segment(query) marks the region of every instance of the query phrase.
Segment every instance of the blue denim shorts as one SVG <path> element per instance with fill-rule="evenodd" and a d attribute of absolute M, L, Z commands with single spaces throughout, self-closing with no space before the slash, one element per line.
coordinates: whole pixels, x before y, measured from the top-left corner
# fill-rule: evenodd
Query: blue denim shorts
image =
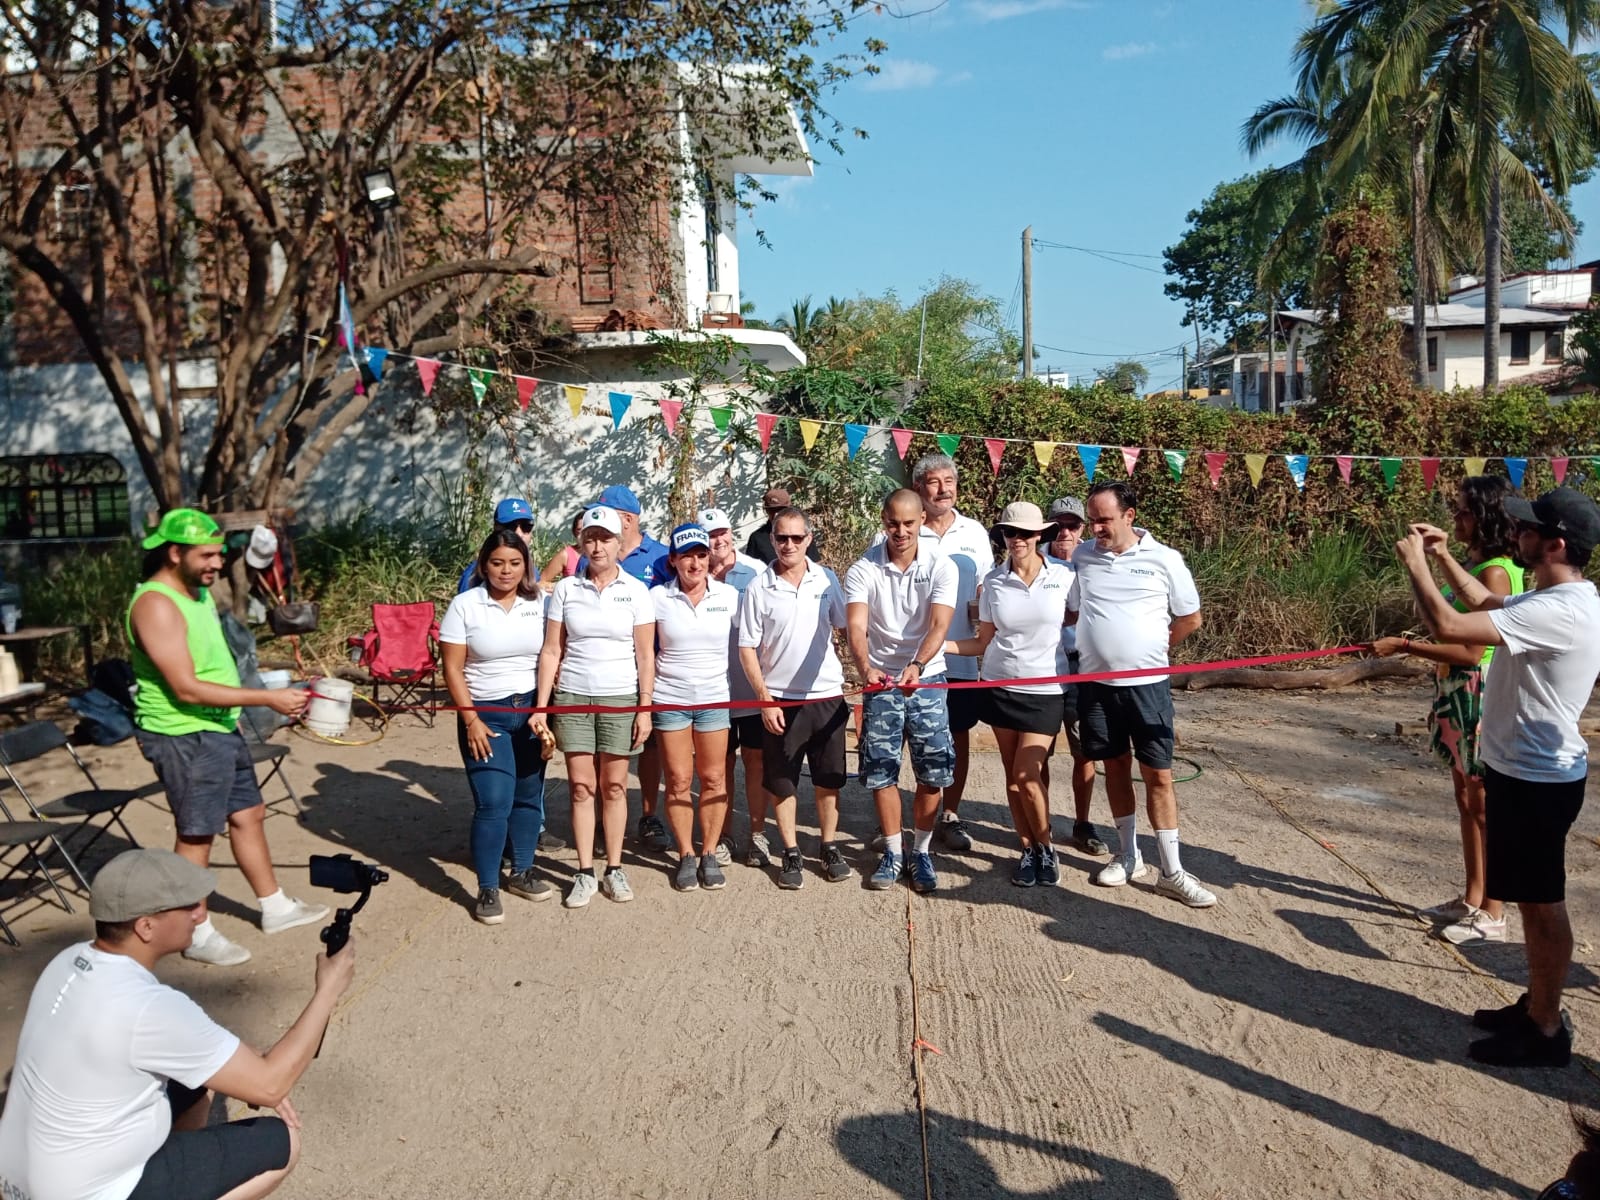
<path fill-rule="evenodd" d="M 896 687 L 867 693 L 863 699 L 863 735 L 860 749 L 861 781 L 871 791 L 898 785 L 903 747 L 909 741 L 913 774 L 919 784 L 929 787 L 948 787 L 954 780 L 955 755 L 947 707 L 947 690 L 940 688 L 917 688 L 908 695 Z M 941 673 L 922 682 L 943 683 L 947 677 Z"/>
<path fill-rule="evenodd" d="M 728 729 L 731 723 L 730 710 L 725 708 L 701 708 L 689 710 L 665 710 L 652 714 L 652 728 L 660 732 L 673 732 L 689 728 L 698 733 L 708 733 Z"/>

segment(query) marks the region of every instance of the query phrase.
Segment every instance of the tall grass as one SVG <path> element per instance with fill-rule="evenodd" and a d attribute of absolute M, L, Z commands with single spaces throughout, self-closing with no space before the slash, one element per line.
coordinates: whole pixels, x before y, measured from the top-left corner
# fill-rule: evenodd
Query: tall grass
<path fill-rule="evenodd" d="M 23 623 L 32 626 L 88 625 L 96 658 L 127 657 L 128 649 L 122 620 L 133 591 L 138 586 L 143 553 L 132 537 L 112 543 L 70 551 L 46 566 L 30 565 L 22 567 L 14 576 L 23 589 Z M 82 670 L 78 644 L 62 638 L 41 646 L 41 667 L 47 672 L 74 675 Z"/>

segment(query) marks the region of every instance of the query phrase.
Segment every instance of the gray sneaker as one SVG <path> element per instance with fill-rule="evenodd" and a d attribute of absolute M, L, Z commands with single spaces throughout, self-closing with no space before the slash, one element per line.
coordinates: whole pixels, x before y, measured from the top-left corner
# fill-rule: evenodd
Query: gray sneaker
<path fill-rule="evenodd" d="M 699 882 L 702 887 L 709 890 L 720 890 L 726 886 L 726 878 L 721 868 L 721 864 L 716 856 L 702 856 L 699 861 Z"/>
<path fill-rule="evenodd" d="M 547 831 L 540 833 L 536 848 L 541 852 L 548 853 L 561 850 L 566 848 L 566 844 L 563 840 Z"/>
<path fill-rule="evenodd" d="M 483 924 L 498 924 L 504 921 L 504 912 L 498 888 L 486 887 L 480 889 L 474 912 L 474 919 Z"/>
<path fill-rule="evenodd" d="M 576 909 L 587 906 L 598 890 L 598 883 L 592 874 L 580 871 L 574 875 L 571 888 L 563 902 L 564 907 Z"/>
<path fill-rule="evenodd" d="M 512 894 L 531 901 L 542 901 L 550 899 L 554 893 L 554 888 L 547 882 L 534 876 L 531 868 L 526 871 L 510 875 L 506 881 L 504 890 Z"/>
<path fill-rule="evenodd" d="M 630 902 L 635 898 L 622 867 L 610 867 L 606 871 L 600 886 L 605 895 L 615 902 L 622 903 Z"/>
<path fill-rule="evenodd" d="M 698 872 L 698 865 L 699 861 L 695 855 L 681 855 L 672 883 L 673 889 L 683 892 L 697 889 L 699 885 Z M 611 873 L 607 872 L 608 880 Z"/>

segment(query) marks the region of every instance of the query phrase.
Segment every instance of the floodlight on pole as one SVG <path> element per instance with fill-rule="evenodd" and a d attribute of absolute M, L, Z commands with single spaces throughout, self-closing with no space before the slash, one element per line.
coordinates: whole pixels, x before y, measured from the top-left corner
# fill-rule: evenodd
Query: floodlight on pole
<path fill-rule="evenodd" d="M 364 173 L 362 177 L 366 200 L 374 209 L 381 212 L 397 206 L 399 201 L 395 178 L 390 166 L 382 165 Z"/>

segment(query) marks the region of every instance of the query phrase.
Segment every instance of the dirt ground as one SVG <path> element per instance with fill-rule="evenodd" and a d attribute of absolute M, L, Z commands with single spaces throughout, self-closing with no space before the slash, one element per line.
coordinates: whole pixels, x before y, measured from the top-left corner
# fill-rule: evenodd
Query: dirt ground
<path fill-rule="evenodd" d="M 1429 937 L 1405 909 L 1445 900 L 1460 881 L 1458 834 L 1447 774 L 1394 725 L 1424 715 L 1426 685 L 1403 682 L 1332 693 L 1178 692 L 1180 755 L 1201 774 L 1179 786 L 1185 865 L 1220 895 L 1215 910 L 1189 911 L 1141 886 L 1102 891 L 1087 882 L 1094 863 L 1068 849 L 1058 889 L 1016 889 L 997 755 L 977 753 L 964 814 L 974 823 L 975 851 L 937 857 L 942 887 L 930 897 L 808 880 L 796 894 L 737 864 L 723 892 L 672 893 L 666 857 L 628 847 L 636 903 L 571 910 L 509 898 L 503 926 L 475 925 L 465 847 L 470 804 L 451 729 L 402 718 L 373 746 L 347 750 L 291 737 L 290 777 L 308 809 L 303 826 L 281 805 L 267 828 L 287 888 L 308 897 L 307 855 L 348 850 L 393 872 L 358 920 L 358 976 L 295 1100 L 307 1128 L 304 1160 L 282 1194 L 299 1198 L 573 1197 L 1054 1197 L 1139 1198 L 1528 1196 L 1560 1173 L 1574 1147 L 1566 1104 L 1600 1104 L 1599 805 L 1588 805 L 1569 843 L 1570 896 L 1579 945 L 1569 1005 L 1582 1061 L 1565 1072 L 1484 1070 L 1465 1059 L 1471 1009 L 1513 999 L 1523 979 L 1521 937 L 1462 956 Z M 315 928 L 266 939 L 254 927 L 247 888 L 222 851 L 217 924 L 256 955 L 231 971 L 172 960 L 163 975 L 256 1045 L 270 1043 L 309 996 Z M 21 950 L 0 947 L 0 1060 L 8 1066 L 32 981 L 49 956 L 89 931 L 82 907 L 76 916 L 41 906 L 20 917 Z M 855 783 L 844 793 L 844 825 L 856 867 L 870 870 L 871 800 Z M 151 774 L 131 743 L 88 753 L 106 785 L 143 785 Z M 135 805 L 130 823 L 145 844 L 167 845 L 172 822 L 159 796 Z M 559 766 L 551 790 L 551 828 L 571 840 Z M 923 1119 L 910 1049 L 916 1036 L 939 1051 L 923 1053 Z M 1059 837 L 1070 828 L 1070 803 L 1059 778 L 1053 803 Z M 569 849 L 542 864 L 563 885 L 576 860 Z M 802 848 L 817 850 L 809 796 L 802 795 Z"/>

